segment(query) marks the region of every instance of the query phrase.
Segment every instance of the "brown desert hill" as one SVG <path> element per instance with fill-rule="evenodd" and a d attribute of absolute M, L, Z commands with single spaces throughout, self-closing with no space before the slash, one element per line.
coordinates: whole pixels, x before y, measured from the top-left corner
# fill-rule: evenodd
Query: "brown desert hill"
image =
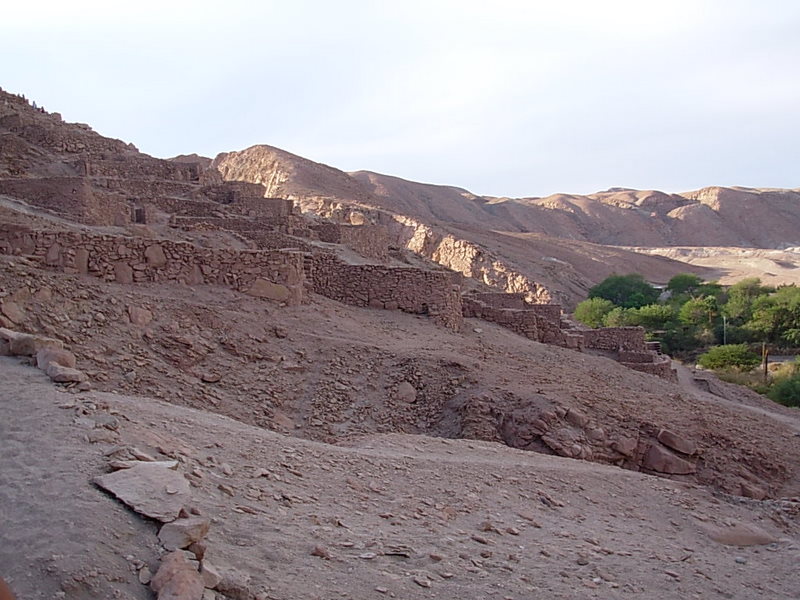
<path fill-rule="evenodd" d="M 572 225 L 565 213 L 553 213 L 533 230 L 522 219 L 532 215 L 530 210 L 516 222 L 510 212 L 492 208 L 492 202 L 458 188 L 417 183 L 368 172 L 349 174 L 272 147 L 260 145 L 241 151 L 218 155 L 212 166 L 227 180 L 239 180 L 266 185 L 268 196 L 291 198 L 305 212 L 344 222 L 361 222 L 366 219 L 387 227 L 394 244 L 406 248 L 468 277 L 509 292 L 524 292 L 534 301 L 556 301 L 570 308 L 584 298 L 588 289 L 610 273 L 643 272 L 655 283 L 665 283 L 675 274 L 688 271 L 703 274 L 711 271 L 654 256 L 638 255 L 628 250 L 599 250 L 597 246 L 578 247 L 585 239 L 576 234 L 564 234 L 565 238 L 575 240 L 570 251 L 556 240 Z M 578 255 L 589 256 L 603 256 L 605 265 L 599 269 L 596 260 L 571 260 Z M 512 239 L 504 232 L 523 233 L 536 230 L 540 235 Z M 515 210 L 523 210 L 525 205 L 515 204 Z"/>

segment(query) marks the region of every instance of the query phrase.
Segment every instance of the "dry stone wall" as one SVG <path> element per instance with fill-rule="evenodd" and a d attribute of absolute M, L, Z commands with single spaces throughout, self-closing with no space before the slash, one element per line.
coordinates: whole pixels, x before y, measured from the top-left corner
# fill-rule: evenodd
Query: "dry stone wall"
<path fill-rule="evenodd" d="M 615 352 L 628 350 L 631 351 L 642 351 L 645 347 L 645 333 L 643 328 L 639 327 L 608 327 L 604 328 L 582 330 L 586 348 Z"/>
<path fill-rule="evenodd" d="M 151 282 L 171 282 L 191 285 L 206 284 L 226 286 L 238 291 L 295 305 L 304 301 L 304 280 L 303 253 L 295 251 L 244 251 L 200 248 L 189 243 L 71 232 L 37 231 L 18 226 L 0 225 L 0 253 L 24 255 L 43 266 L 69 273 L 87 274 L 124 284 Z"/>
<path fill-rule="evenodd" d="M 426 270 L 408 267 L 393 267 L 381 265 L 354 265 L 345 263 L 332 254 L 317 254 L 307 264 L 314 292 L 349 305 L 397 310 L 417 314 L 427 314 L 438 324 L 457 330 L 463 322 L 461 298 L 460 276 L 452 272 Z"/>
<path fill-rule="evenodd" d="M 574 334 L 562 328 L 560 306 L 547 304 L 531 304 L 527 302 L 525 293 L 477 293 L 466 296 L 463 300 L 464 316 L 480 318 L 500 325 L 528 338 L 544 343 L 551 344 L 582 350 L 582 337 Z"/>
<path fill-rule="evenodd" d="M 143 155 L 110 155 L 106 158 L 91 157 L 86 163 L 86 175 L 93 177 L 107 177 L 129 179 L 148 179 L 193 182 L 199 181 L 200 173 L 199 165 L 190 163 L 180 163 L 157 159 Z"/>
<path fill-rule="evenodd" d="M 523 308 L 506 308 L 485 304 L 473 296 L 466 296 L 462 298 L 464 316 L 468 318 L 478 318 L 492 322 L 530 339 L 539 341 L 539 330 L 537 317 L 534 312 Z"/>
<path fill-rule="evenodd" d="M 5 194 L 23 200 L 31 205 L 51 211 L 82 223 L 101 225 L 114 224 L 118 225 L 126 223 L 128 210 L 121 196 L 94 188 L 90 180 L 82 177 L 65 177 L 27 178 L 14 178 L 0 179 L 0 194 Z"/>
<path fill-rule="evenodd" d="M 658 376 L 671 381 L 677 381 L 677 372 L 672 368 L 671 359 L 668 355 L 660 354 L 652 354 L 650 357 L 650 362 L 628 362 L 620 360 L 621 364 L 634 370 Z"/>
<path fill-rule="evenodd" d="M 388 258 L 389 252 L 389 240 L 388 231 L 384 226 L 367 224 L 359 225 L 352 225 L 333 223 L 321 223 L 312 225 L 312 229 L 323 242 L 340 244 L 350 248 L 362 256 L 384 260 Z"/>

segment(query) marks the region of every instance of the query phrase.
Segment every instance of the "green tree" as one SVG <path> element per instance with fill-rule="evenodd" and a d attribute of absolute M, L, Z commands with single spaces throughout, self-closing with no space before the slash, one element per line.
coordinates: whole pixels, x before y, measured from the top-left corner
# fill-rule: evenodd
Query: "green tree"
<path fill-rule="evenodd" d="M 690 326 L 701 327 L 708 329 L 712 328 L 714 320 L 719 315 L 719 308 L 717 300 L 714 296 L 710 295 L 700 298 L 693 298 L 687 301 L 680 309 L 678 315 L 680 322 Z"/>
<path fill-rule="evenodd" d="M 603 326 L 605 316 L 614 308 L 614 304 L 610 301 L 603 298 L 596 297 L 585 300 L 578 304 L 574 312 L 574 318 L 578 321 L 590 327 L 597 328 Z"/>
<path fill-rule="evenodd" d="M 733 325 L 741 325 L 748 321 L 752 316 L 753 303 L 758 297 L 767 295 L 775 290 L 767 286 L 762 286 L 759 278 L 747 278 L 736 283 L 727 290 L 727 299 L 722 308 L 722 312 L 730 321 Z"/>
<path fill-rule="evenodd" d="M 637 308 L 657 301 L 659 294 L 658 290 L 644 280 L 643 276 L 636 274 L 611 275 L 600 283 L 589 290 L 589 298 L 603 298 L 609 300 L 616 306 L 627 308 Z"/>
<path fill-rule="evenodd" d="M 621 307 L 616 307 L 608 313 L 607 313 L 602 324 L 607 327 L 621 327 L 634 325 L 632 315 L 632 309 L 629 309 Z"/>
<path fill-rule="evenodd" d="M 797 345 L 800 340 L 800 336 L 796 330 L 800 329 L 800 288 L 794 285 L 779 288 L 773 293 L 767 296 L 759 296 L 752 303 L 752 318 L 746 323 L 746 327 L 764 340 L 775 343 L 783 342 L 792 345 Z"/>
<path fill-rule="evenodd" d="M 703 281 L 699 276 L 689 273 L 681 273 L 671 278 L 668 283 L 666 289 L 675 295 L 686 294 L 690 294 L 697 288 L 702 285 Z"/>
<path fill-rule="evenodd" d="M 746 344 L 731 344 L 733 345 L 716 346 L 712 347 L 705 353 L 700 356 L 698 361 L 701 366 L 708 369 L 720 369 L 733 368 L 747 371 L 751 370 L 760 363 L 761 359 L 758 355 L 750 350 Z"/>
<path fill-rule="evenodd" d="M 664 330 L 673 326 L 676 317 L 676 313 L 673 307 L 668 305 L 654 304 L 649 304 L 636 309 L 631 309 L 630 319 L 634 325 L 639 325 L 643 327 L 648 331 Z"/>

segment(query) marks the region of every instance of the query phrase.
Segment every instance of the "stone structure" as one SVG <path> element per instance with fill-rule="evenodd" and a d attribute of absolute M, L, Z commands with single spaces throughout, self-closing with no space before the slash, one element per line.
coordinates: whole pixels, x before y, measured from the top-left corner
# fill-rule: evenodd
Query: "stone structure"
<path fill-rule="evenodd" d="M 18 226 L 0 225 L 0 253 L 24 255 L 42 266 L 76 274 L 87 274 L 124 284 L 150 282 L 173 282 L 191 285 L 204 284 L 221 285 L 256 296 L 281 301 L 291 305 L 300 304 L 304 299 L 305 282 L 303 253 L 295 251 L 244 251 L 201 248 L 189 243 L 70 232 L 37 231 Z"/>
<path fill-rule="evenodd" d="M 632 369 L 672 380 L 677 378 L 676 372 L 672 369 L 670 357 L 660 353 L 660 344 L 646 343 L 644 329 L 640 327 L 609 327 L 594 329 L 585 329 L 581 330 L 586 348 L 599 351 L 610 356 L 622 364 Z"/>
<path fill-rule="evenodd" d="M 612 358 L 632 369 L 670 379 L 676 376 L 668 356 L 661 354 L 657 345 L 645 341 L 644 330 L 640 327 L 626 327 L 591 329 L 576 329 L 561 319 L 561 306 L 553 304 L 529 304 L 524 293 L 511 294 L 499 293 L 475 293 L 463 296 L 463 316 L 480 318 L 497 324 L 536 341 L 579 350 L 594 350 Z"/>
<path fill-rule="evenodd" d="M 314 292 L 343 303 L 356 306 L 379 308 L 428 315 L 437 323 L 458 330 L 463 322 L 460 284 L 462 279 L 458 274 L 448 271 L 427 270 L 409 267 L 393 267 L 382 265 L 354 265 L 345 263 L 332 254 L 317 254 L 307 263 L 308 277 L 312 282 L 312 288 Z"/>
<path fill-rule="evenodd" d="M 479 293 L 464 296 L 464 316 L 480 318 L 500 325 L 536 341 L 581 350 L 583 346 L 583 337 L 562 325 L 561 318 L 561 306 L 553 304 L 532 304 L 527 301 L 525 293 Z"/>
<path fill-rule="evenodd" d="M 389 253 L 389 238 L 388 231 L 385 226 L 367 224 L 357 225 L 350 225 L 329 222 L 316 224 L 310 228 L 317 234 L 320 241 L 344 245 L 350 248 L 362 256 L 382 260 L 387 260 Z"/>

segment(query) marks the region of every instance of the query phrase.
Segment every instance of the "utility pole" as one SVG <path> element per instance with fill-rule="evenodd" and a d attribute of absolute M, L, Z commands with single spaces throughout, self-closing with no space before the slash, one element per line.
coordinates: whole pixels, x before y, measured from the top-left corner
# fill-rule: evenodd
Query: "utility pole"
<path fill-rule="evenodd" d="M 762 351 L 763 373 L 764 382 L 766 385 L 768 378 L 768 350 L 766 344 L 766 342 L 762 342 Z"/>

